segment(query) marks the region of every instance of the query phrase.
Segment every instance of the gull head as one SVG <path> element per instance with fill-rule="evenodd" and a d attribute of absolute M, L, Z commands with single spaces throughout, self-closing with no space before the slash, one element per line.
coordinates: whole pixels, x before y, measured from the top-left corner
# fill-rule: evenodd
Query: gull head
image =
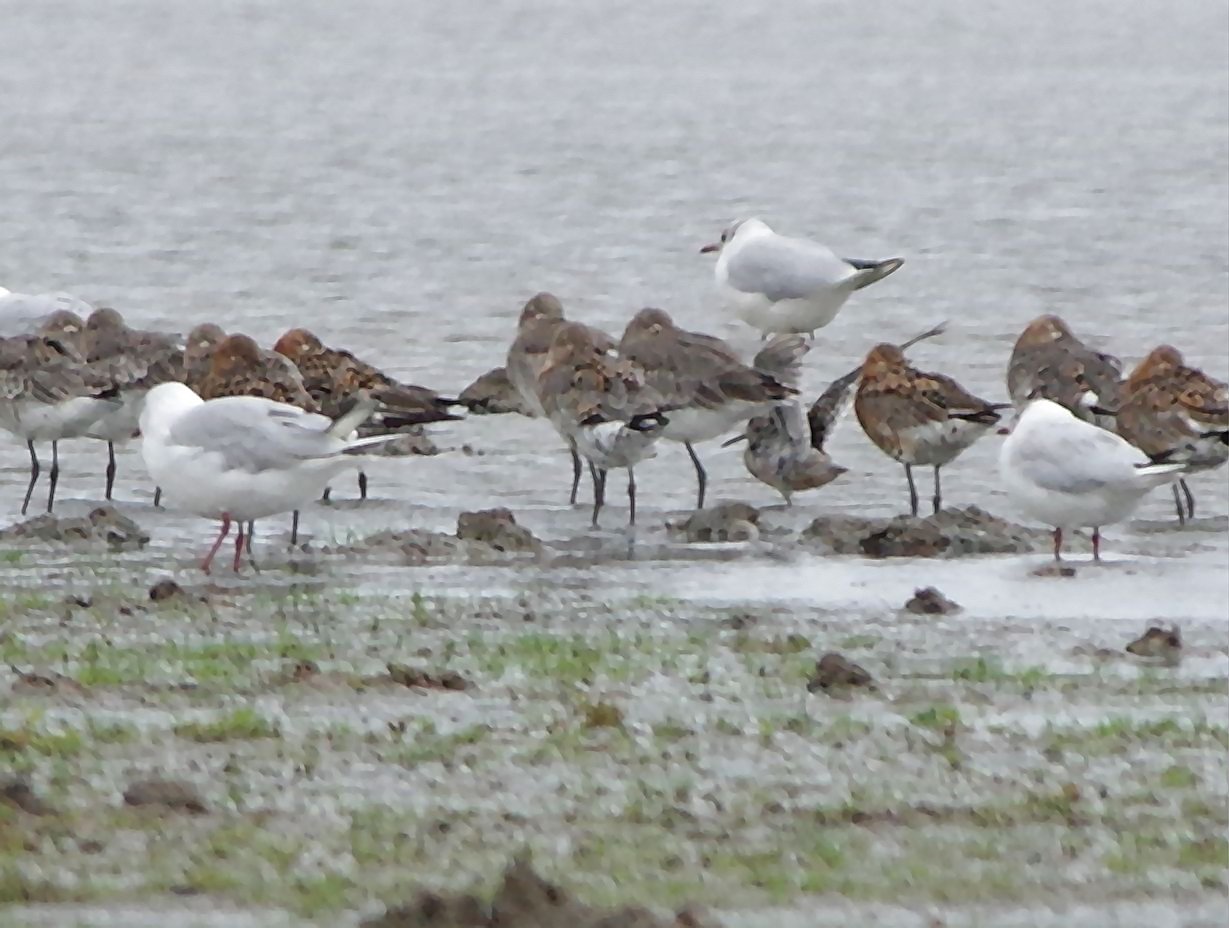
<path fill-rule="evenodd" d="M 742 240 L 755 235 L 771 231 L 767 224 L 756 218 L 736 220 L 722 232 L 719 241 L 705 245 L 700 249 L 700 253 L 709 253 L 720 252 L 737 240 Z"/>
<path fill-rule="evenodd" d="M 660 309 L 648 307 L 640 310 L 627 325 L 624 335 L 633 334 L 656 335 L 664 331 L 671 330 L 674 326 L 673 320 L 668 313 Z"/>
<path fill-rule="evenodd" d="M 304 328 L 294 328 L 283 334 L 273 346 L 273 351 L 296 363 L 304 356 L 320 350 L 323 346 L 319 338 L 310 331 Z"/>
<path fill-rule="evenodd" d="M 167 381 L 154 387 L 146 394 L 139 419 L 139 429 L 142 436 L 148 440 L 165 434 L 175 419 L 185 411 L 202 403 L 201 398 L 190 388 L 181 382 Z"/>
<path fill-rule="evenodd" d="M 564 314 L 561 302 L 556 296 L 548 292 L 539 292 L 529 299 L 523 307 L 518 322 L 518 328 L 525 326 L 543 319 L 563 319 Z"/>

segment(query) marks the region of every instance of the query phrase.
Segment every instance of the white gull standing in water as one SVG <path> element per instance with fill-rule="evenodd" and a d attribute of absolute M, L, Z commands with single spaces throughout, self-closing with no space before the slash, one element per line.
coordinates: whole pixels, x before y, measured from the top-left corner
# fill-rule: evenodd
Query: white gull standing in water
<path fill-rule="evenodd" d="M 735 222 L 722 233 L 720 242 L 703 246 L 700 253 L 719 252 L 714 272 L 717 283 L 737 316 L 766 335 L 774 333 L 810 333 L 831 323 L 851 294 L 890 275 L 904 263 L 903 259 L 865 260 L 840 257 L 829 248 L 815 241 L 777 234 L 762 220 L 751 218 Z"/>
<path fill-rule="evenodd" d="M 201 566 L 206 574 L 233 521 L 238 524 L 233 568 L 238 571 L 245 546 L 250 558 L 251 532 L 244 533 L 244 524 L 275 514 L 296 510 L 320 496 L 329 482 L 348 466 L 359 464 L 355 454 L 367 446 L 397 437 L 393 434 L 356 439 L 352 432 L 372 414 L 374 402 L 361 400 L 349 413 L 335 420 L 287 404 L 252 396 L 232 396 L 205 401 L 183 383 L 161 383 L 148 392 L 140 418 L 142 456 L 151 477 L 177 508 L 221 522 L 221 531 Z"/>
<path fill-rule="evenodd" d="M 1120 436 L 1079 419 L 1058 403 L 1040 398 L 1029 403 L 1001 447 L 999 461 L 1001 479 L 1008 496 L 1026 515 L 1054 527 L 1054 559 L 1061 560 L 1063 533 L 1080 527 L 1091 527 L 1094 560 L 1100 560 L 1100 527 L 1124 520 L 1131 515 L 1149 491 L 1173 481 L 1187 467 L 1186 463 L 1156 463 Z"/>

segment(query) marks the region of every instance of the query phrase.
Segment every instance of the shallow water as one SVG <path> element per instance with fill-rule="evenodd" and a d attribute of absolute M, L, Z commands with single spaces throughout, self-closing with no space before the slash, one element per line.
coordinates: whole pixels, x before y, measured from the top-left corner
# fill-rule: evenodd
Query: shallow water
<path fill-rule="evenodd" d="M 586 2 L 522 6 L 464 2 L 421 11 L 390 2 L 120 2 L 1 3 L 0 91 L 11 107 L 0 140 L 0 284 L 17 291 L 67 290 L 123 310 L 133 324 L 184 330 L 207 318 L 270 343 L 287 327 L 304 324 L 409 380 L 454 392 L 503 359 L 522 301 L 541 288 L 559 293 L 571 315 L 616 332 L 640 305 L 661 305 L 681 323 L 754 347 L 755 335 L 724 315 L 713 294 L 710 260 L 696 251 L 734 217 L 752 214 L 860 257 L 905 256 L 901 272 L 854 297 L 815 345 L 803 381 L 812 396 L 880 339 L 900 340 L 947 318 L 949 333 L 912 351 L 919 365 L 948 373 L 990 400 L 1004 397 L 1003 372 L 1015 333 L 1039 312 L 1060 312 L 1084 338 L 1131 363 L 1165 340 L 1217 377 L 1229 376 L 1229 24 L 1222 4 L 963 2 L 936 7 L 880 1 L 855 5 Z M 642 524 L 630 546 L 617 476 L 601 534 L 589 534 L 587 509 L 565 505 L 569 466 L 548 425 L 503 415 L 434 428 L 440 456 L 371 462 L 373 503 L 354 506 L 350 481 L 335 485 L 335 507 L 312 506 L 304 522 L 318 547 L 394 526 L 452 530 L 458 512 L 505 504 L 538 536 L 593 555 L 588 565 L 522 569 L 445 566 L 408 570 L 325 556 L 313 583 L 366 590 L 515 592 L 525 583 L 719 605 L 750 600 L 781 605 L 804 630 L 817 609 L 890 623 L 913 587 L 933 582 L 962 604 L 977 641 L 994 640 L 1005 662 L 1065 672 L 1075 645 L 1118 647 L 1151 619 L 1181 622 L 1191 653 L 1180 670 L 1186 681 L 1224 680 L 1229 488 L 1223 471 L 1193 478 L 1201 518 L 1180 532 L 1163 491 L 1147 499 L 1135 522 L 1106 531 L 1110 565 L 1058 581 L 1028 574 L 1044 555 L 919 564 L 816 557 L 773 542 L 724 547 L 667 545 L 661 526 L 691 504 L 694 478 L 683 449 L 668 445 L 637 471 Z M 907 502 L 901 469 L 878 452 L 848 418 L 829 448 L 850 473 L 765 520 L 799 529 L 818 511 L 893 515 Z M 152 508 L 136 448 L 121 450 L 117 499 L 153 537 L 151 552 L 119 559 L 127 581 L 190 567 L 207 545 L 211 526 Z M 994 474 L 999 437 L 990 435 L 945 471 L 945 499 L 1012 516 Z M 84 441 L 61 446 L 63 512 L 84 511 L 101 495 L 105 448 Z M 745 475 L 738 450 L 703 446 L 711 498 L 775 504 L 776 494 Z M 54 554 L 3 569 L 6 582 L 33 586 L 53 571 L 79 584 L 95 563 L 84 555 Z M 16 518 L 28 468 L 24 447 L 0 440 L 0 510 Z M 265 585 L 289 584 L 281 542 L 288 518 L 259 526 Z M 1027 729 L 1064 706 L 1010 704 L 978 722 Z M 953 624 L 913 633 L 912 646 L 953 655 L 968 644 Z M 1128 697 L 1068 708 L 1081 722 L 1132 708 Z"/>

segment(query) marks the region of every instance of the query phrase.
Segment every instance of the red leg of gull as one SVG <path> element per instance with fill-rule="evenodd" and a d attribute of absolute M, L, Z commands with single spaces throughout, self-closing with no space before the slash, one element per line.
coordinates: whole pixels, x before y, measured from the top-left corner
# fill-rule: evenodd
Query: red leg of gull
<path fill-rule="evenodd" d="M 1055 561 L 1062 561 L 1061 554 L 1063 538 L 1062 529 L 1058 527 L 1056 527 L 1053 534 L 1054 544 L 1054 555 Z"/>
<path fill-rule="evenodd" d="M 222 514 L 222 523 L 220 532 L 218 536 L 202 564 L 201 568 L 204 573 L 209 574 L 210 572 L 212 560 L 220 548 L 230 529 L 231 521 L 229 514 Z"/>
<path fill-rule="evenodd" d="M 1094 561 L 1100 561 L 1100 540 L 1101 540 L 1099 528 L 1094 528 L 1092 536 L 1092 545 Z"/>
<path fill-rule="evenodd" d="M 246 537 L 245 530 L 245 525 L 241 520 L 237 524 L 237 533 L 234 545 L 233 569 L 236 574 L 240 571 L 242 555 L 244 550 L 244 545 Z"/>

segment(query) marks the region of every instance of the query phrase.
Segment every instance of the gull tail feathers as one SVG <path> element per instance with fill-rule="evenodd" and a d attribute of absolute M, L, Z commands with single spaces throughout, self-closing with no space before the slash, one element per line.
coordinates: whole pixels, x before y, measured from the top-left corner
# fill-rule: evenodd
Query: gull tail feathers
<path fill-rule="evenodd" d="M 336 419 L 326 432 L 329 436 L 343 440 L 362 425 L 369 420 L 378 407 L 376 401 L 365 395 L 360 395 L 351 406 Z"/>
<path fill-rule="evenodd" d="M 870 285 L 890 275 L 900 268 L 904 262 L 904 258 L 893 258 L 880 261 L 872 261 L 846 258 L 845 261 L 856 269 L 856 273 L 849 278 L 851 290 L 858 290 Z"/>

